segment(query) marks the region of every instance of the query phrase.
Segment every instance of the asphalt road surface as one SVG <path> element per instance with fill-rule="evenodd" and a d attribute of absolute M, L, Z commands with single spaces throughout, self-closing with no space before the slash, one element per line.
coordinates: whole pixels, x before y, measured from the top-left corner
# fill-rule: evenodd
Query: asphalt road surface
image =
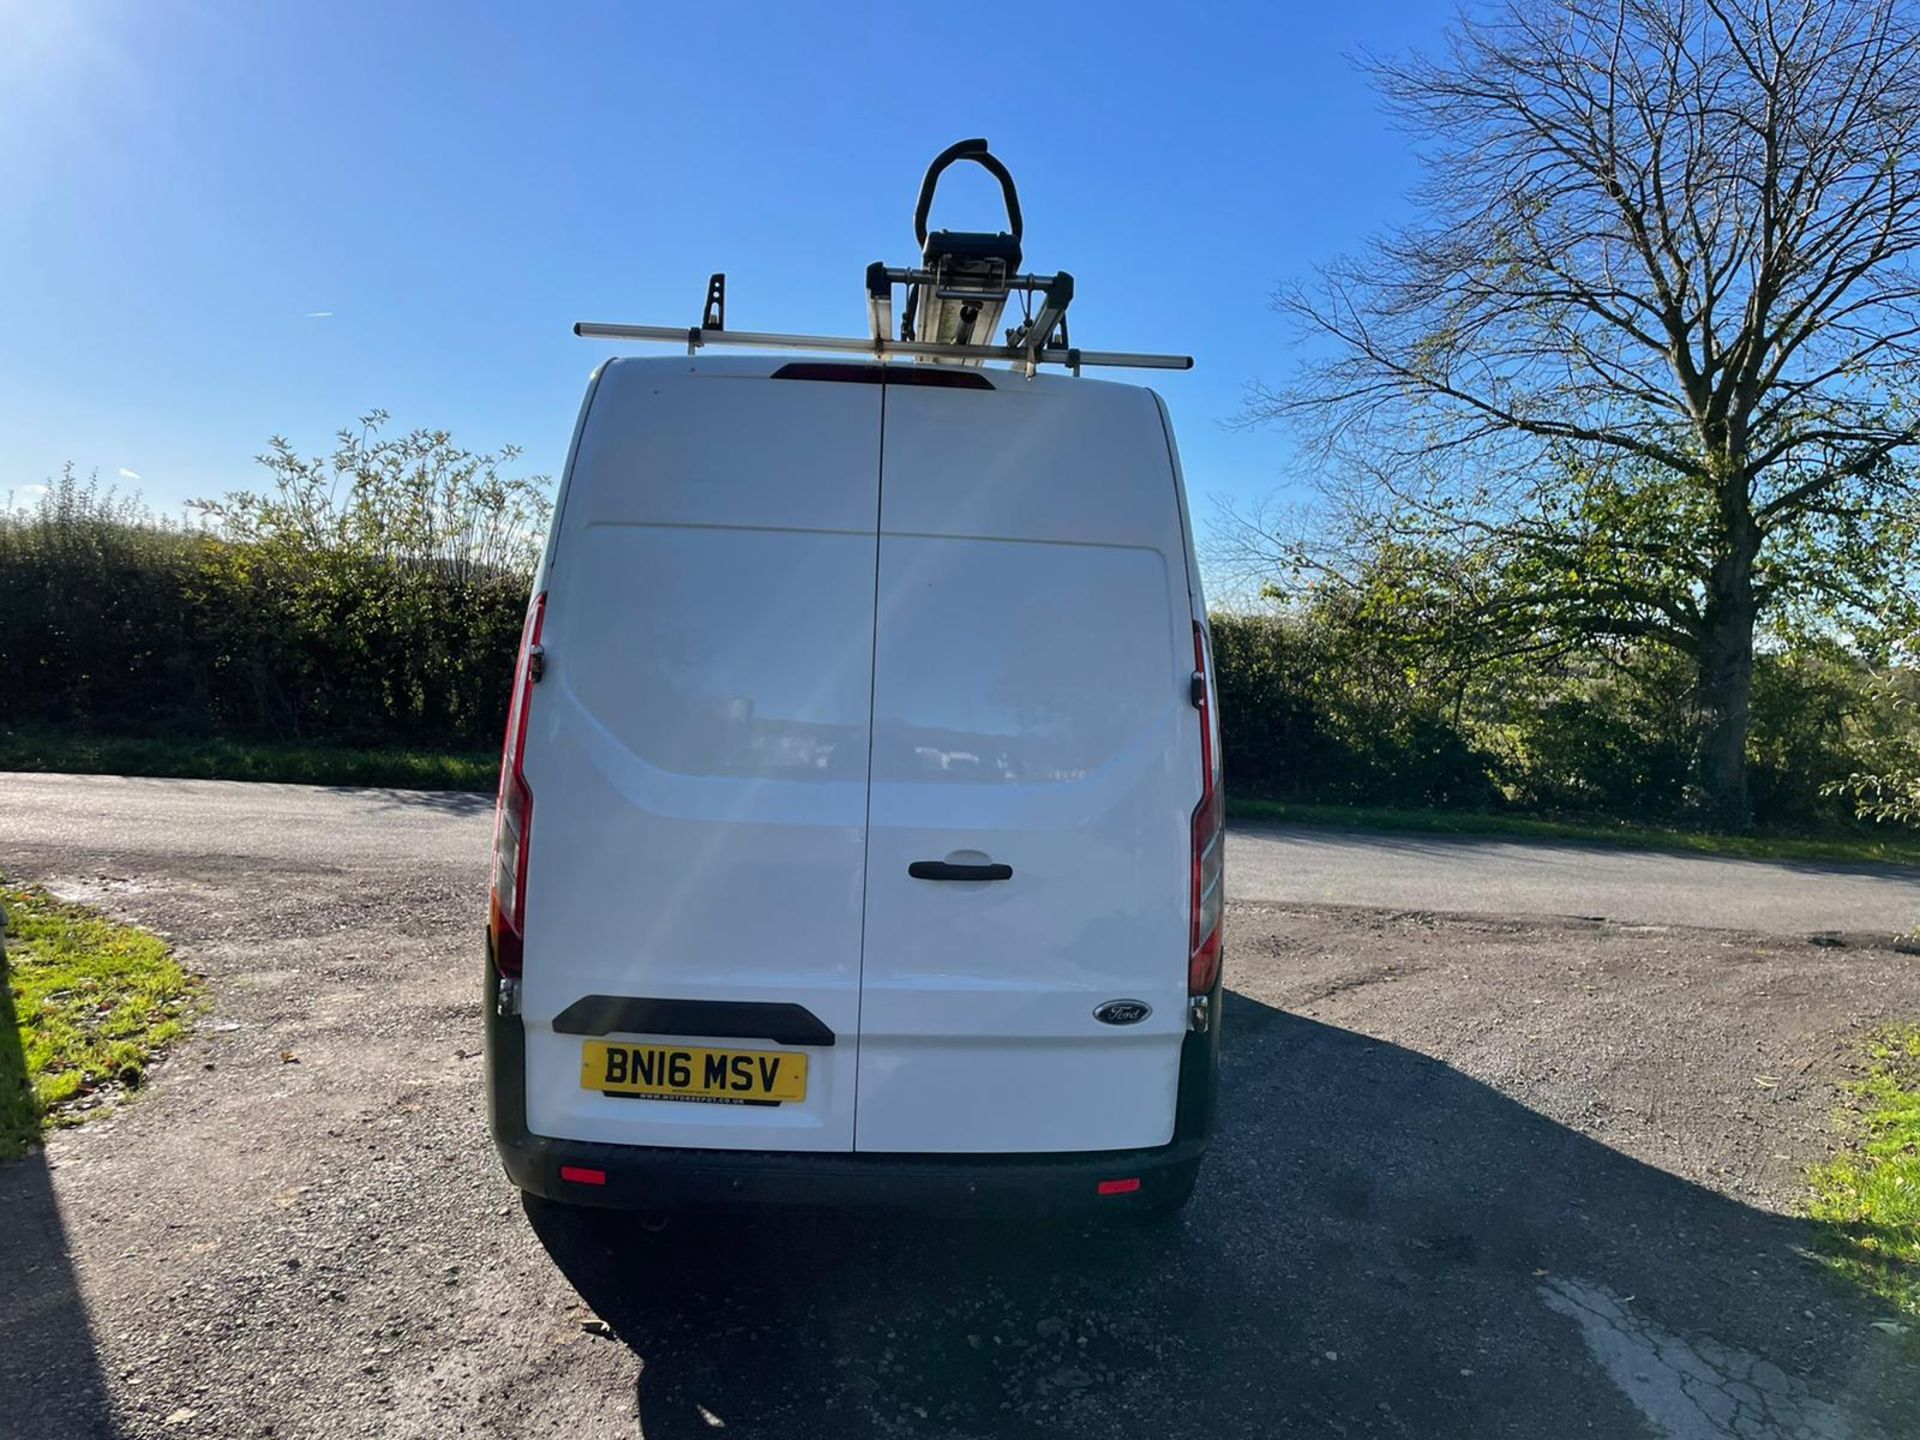
<path fill-rule="evenodd" d="M 501 1176 L 484 1131 L 477 989 L 488 805 L 470 797 L 159 781 L 0 776 L 0 868 L 162 930 L 205 978 L 211 1009 L 136 1100 L 0 1170 L 0 1437 L 23 1440 L 389 1436 L 914 1437 L 1563 1436 L 1881 1440 L 1920 1434 L 1920 1382 L 1911 1327 L 1815 1260 L 1818 1237 L 1796 1214 L 1805 1166 L 1833 1144 L 1830 1115 L 1864 1032 L 1920 1013 L 1920 961 L 1878 945 L 1811 946 L 1795 931 L 1876 928 L 1854 908 L 1820 912 L 1829 874 L 1729 864 L 1717 883 L 1803 897 L 1774 933 L 1490 914 L 1502 905 L 1595 913 L 1591 890 L 1446 888 L 1448 917 L 1392 889 L 1422 865 L 1469 876 L 1483 862 L 1442 845 L 1314 837 L 1359 852 L 1317 867 L 1302 831 L 1236 837 L 1242 884 L 1270 862 L 1281 885 L 1321 885 L 1343 863 L 1356 885 L 1328 906 L 1310 889 L 1230 906 L 1221 1126 L 1192 1207 L 1168 1230 L 1090 1224 L 960 1225 L 893 1216 L 715 1215 L 649 1235 L 632 1220 L 523 1205 Z"/>
<path fill-rule="evenodd" d="M 1797 861 L 1769 861 L 1632 851 L 1597 845 L 1484 837 L 1348 832 L 1320 828 L 1249 824 L 1236 827 L 1229 842 L 1228 894 L 1234 899 L 1352 904 L 1437 912 L 1594 917 L 1629 923 L 1711 926 L 1800 935 L 1816 932 L 1904 932 L 1920 924 L 1920 867 Z"/>
<path fill-rule="evenodd" d="M 1492 838 L 1373 833 L 1241 823 L 1229 839 L 1228 892 L 1236 900 L 1327 903 L 1452 913 L 1598 917 L 1620 922 L 1740 928 L 1792 935 L 1832 931 L 1900 932 L 1920 919 L 1920 868 L 1815 862 L 1765 862 Z M 202 781 L 0 773 L 0 856 L 71 848 L 173 857 L 239 855 L 273 866 L 463 864 L 481 858 L 490 839 L 491 797 Z"/>

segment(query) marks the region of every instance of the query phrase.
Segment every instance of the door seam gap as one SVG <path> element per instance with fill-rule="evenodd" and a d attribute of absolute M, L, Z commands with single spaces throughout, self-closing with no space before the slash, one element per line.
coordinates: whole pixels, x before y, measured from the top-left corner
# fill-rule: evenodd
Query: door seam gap
<path fill-rule="evenodd" d="M 877 659 L 880 591 L 881 532 L 884 516 L 884 484 L 886 437 L 886 386 L 878 386 L 879 418 L 876 454 L 876 499 L 875 504 L 873 602 L 870 614 L 870 654 L 867 776 L 864 815 L 860 935 L 856 991 L 856 1027 L 854 1053 L 852 1134 L 848 1153 L 858 1153 L 858 1137 L 861 1059 L 864 1036 L 864 973 L 872 857 L 871 834 L 877 691 Z"/>

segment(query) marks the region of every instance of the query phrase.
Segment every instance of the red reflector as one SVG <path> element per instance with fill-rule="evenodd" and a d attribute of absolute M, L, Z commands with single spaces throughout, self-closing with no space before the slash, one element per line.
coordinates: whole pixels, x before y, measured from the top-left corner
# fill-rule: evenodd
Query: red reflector
<path fill-rule="evenodd" d="M 591 1185 L 606 1185 L 606 1172 L 600 1169 L 563 1165 L 560 1170 L 560 1175 L 563 1180 L 575 1183 Z"/>
<path fill-rule="evenodd" d="M 1127 1178 L 1123 1179 L 1104 1180 L 1097 1183 L 1097 1193 L 1102 1196 L 1125 1194 L 1137 1192 L 1141 1189 L 1141 1180 L 1137 1178 Z"/>

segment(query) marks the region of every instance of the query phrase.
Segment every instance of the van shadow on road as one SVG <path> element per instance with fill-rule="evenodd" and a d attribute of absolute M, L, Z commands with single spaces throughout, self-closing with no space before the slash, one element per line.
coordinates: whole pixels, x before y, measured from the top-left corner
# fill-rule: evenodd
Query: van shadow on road
<path fill-rule="evenodd" d="M 1607 1149 L 1428 1056 L 1231 997 L 1222 1127 L 1198 1196 L 1183 1222 L 1161 1231 L 1102 1224 L 963 1225 L 886 1216 L 739 1215 L 682 1219 L 651 1237 L 626 1217 L 533 1205 L 534 1227 L 567 1278 L 640 1360 L 638 1408 L 645 1436 L 871 1435 L 1248 1434 L 1762 1437 L 1920 1435 L 1920 1387 L 1904 1341 L 1872 1324 L 1893 1317 L 1807 1258 L 1808 1226 L 1745 1206 Z"/>

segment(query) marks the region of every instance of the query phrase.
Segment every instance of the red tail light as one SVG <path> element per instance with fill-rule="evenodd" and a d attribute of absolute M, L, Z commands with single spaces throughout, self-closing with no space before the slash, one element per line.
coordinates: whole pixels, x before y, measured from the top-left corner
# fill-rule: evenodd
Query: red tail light
<path fill-rule="evenodd" d="M 1208 638 L 1205 626 L 1197 621 L 1193 626 L 1195 659 L 1193 693 L 1200 720 L 1203 793 L 1192 817 L 1191 908 L 1189 994 L 1202 995 L 1211 992 L 1220 974 L 1222 943 L 1224 849 L 1224 806 L 1221 782 L 1221 761 Z"/>
<path fill-rule="evenodd" d="M 505 733 L 496 809 L 489 921 L 496 967 L 501 977 L 516 978 L 521 974 L 524 949 L 525 897 L 532 798 L 523 770 L 534 653 L 540 643 L 546 599 L 545 593 L 534 596 L 524 625 Z"/>

